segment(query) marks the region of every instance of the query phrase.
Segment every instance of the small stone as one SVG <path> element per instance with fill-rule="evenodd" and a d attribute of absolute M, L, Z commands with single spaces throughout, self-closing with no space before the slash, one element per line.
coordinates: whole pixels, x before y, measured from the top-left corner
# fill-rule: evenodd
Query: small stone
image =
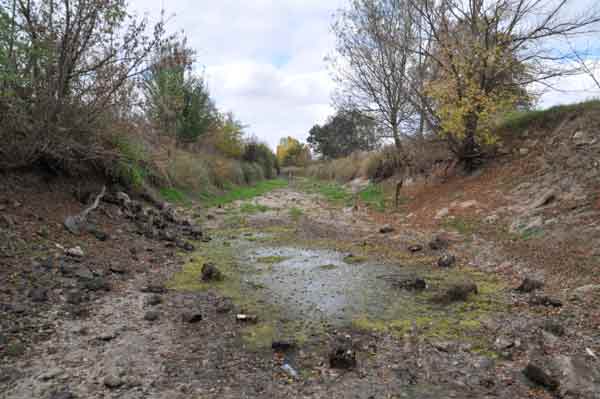
<path fill-rule="evenodd" d="M 167 291 L 166 287 L 162 283 L 150 282 L 147 285 L 142 288 L 141 287 L 141 292 L 145 293 L 162 294 L 166 293 Z"/>
<path fill-rule="evenodd" d="M 203 315 L 199 312 L 194 311 L 192 312 L 186 312 L 182 314 L 182 319 L 184 322 L 192 324 L 197 323 L 203 320 Z"/>
<path fill-rule="evenodd" d="M 58 368 L 51 368 L 40 376 L 39 378 L 44 381 L 47 381 L 53 379 L 58 376 L 60 376 L 64 372 L 62 369 Z"/>
<path fill-rule="evenodd" d="M 206 282 L 213 281 L 223 281 L 223 276 L 219 269 L 217 268 L 215 264 L 211 262 L 207 262 L 202 266 L 201 275 L 202 281 Z"/>
<path fill-rule="evenodd" d="M 149 321 L 155 321 L 159 319 L 160 315 L 160 313 L 156 311 L 147 311 L 144 316 L 144 320 Z"/>
<path fill-rule="evenodd" d="M 118 377 L 113 375 L 108 375 L 110 376 L 105 377 L 103 383 L 107 388 L 112 389 L 116 389 L 124 385 L 124 381 Z"/>
<path fill-rule="evenodd" d="M 516 290 L 517 292 L 526 293 L 530 293 L 536 290 L 543 288 L 544 284 L 544 283 L 538 280 L 533 279 L 529 278 L 525 278 L 521 284 Z"/>
<path fill-rule="evenodd" d="M 257 316 L 253 315 L 242 314 L 238 314 L 237 316 L 236 314 L 236 319 L 238 322 L 251 323 L 256 323 L 258 320 Z"/>
<path fill-rule="evenodd" d="M 162 298 L 160 295 L 154 294 L 149 296 L 148 296 L 144 301 L 147 306 L 154 306 L 158 305 L 162 303 Z"/>
<path fill-rule="evenodd" d="M 293 349 L 296 348 L 296 344 L 294 342 L 288 341 L 273 341 L 272 344 L 272 349 L 277 352 L 285 352 Z"/>
<path fill-rule="evenodd" d="M 448 254 L 444 254 L 438 261 L 438 266 L 444 268 L 448 268 L 454 265 L 456 261 L 456 259 L 454 255 Z"/>
<path fill-rule="evenodd" d="M 519 151 L 520 155 L 528 155 L 529 153 L 529 149 L 524 147 L 522 148 L 520 148 Z"/>
<path fill-rule="evenodd" d="M 382 234 L 388 234 L 394 232 L 395 230 L 391 225 L 387 224 L 380 228 L 379 232 Z"/>
<path fill-rule="evenodd" d="M 449 215 L 449 208 L 443 208 L 438 211 L 435 216 L 435 219 L 441 219 Z"/>
<path fill-rule="evenodd" d="M 562 307 L 563 303 L 559 299 L 547 296 L 534 296 L 529 300 L 529 304 L 533 306 L 559 307 Z"/>
<path fill-rule="evenodd" d="M 423 246 L 418 244 L 414 245 L 412 245 L 408 247 L 408 250 L 413 253 L 419 252 L 423 250 Z"/>
<path fill-rule="evenodd" d="M 566 332 L 564 327 L 561 324 L 554 320 L 545 320 L 542 325 L 542 329 L 558 337 L 560 337 L 564 336 Z"/>
<path fill-rule="evenodd" d="M 29 292 L 29 296 L 32 302 L 40 303 L 42 302 L 46 302 L 48 299 L 48 290 L 44 288 L 34 288 Z"/>
<path fill-rule="evenodd" d="M 84 288 L 90 291 L 110 291 L 110 286 L 106 280 L 104 278 L 100 277 L 95 277 L 95 278 L 85 281 L 83 285 Z"/>
<path fill-rule="evenodd" d="M 448 240 L 444 237 L 440 235 L 434 237 L 432 241 L 429 244 L 430 249 L 433 250 L 442 250 L 448 248 L 449 244 Z"/>
<path fill-rule="evenodd" d="M 416 278 L 411 278 L 403 280 L 397 281 L 392 282 L 392 285 L 397 288 L 409 290 L 413 290 L 420 291 L 426 289 L 427 287 L 426 281 L 422 278 L 418 277 L 414 277 Z"/>
<path fill-rule="evenodd" d="M 76 397 L 73 393 L 68 390 L 63 390 L 59 391 L 54 391 L 49 395 L 48 399 L 75 399 Z"/>
<path fill-rule="evenodd" d="M 446 304 L 454 302 L 463 301 L 467 300 L 471 294 L 478 294 L 478 289 L 475 283 L 469 282 L 464 282 L 450 286 L 443 295 L 434 298 L 434 301 Z"/>
<path fill-rule="evenodd" d="M 78 290 L 71 290 L 66 293 L 66 294 L 65 298 L 67 303 L 74 305 L 78 305 L 84 302 L 86 298 L 82 292 Z"/>
<path fill-rule="evenodd" d="M 118 333 L 115 331 L 104 331 L 104 332 L 100 334 L 97 338 L 102 341 L 108 342 L 114 339 L 118 336 Z"/>
<path fill-rule="evenodd" d="M 523 374 L 530 380 L 535 383 L 548 389 L 553 391 L 557 389 L 560 384 L 558 380 L 549 374 L 540 367 L 531 363 L 529 363 L 523 371 Z"/>
<path fill-rule="evenodd" d="M 120 264 L 111 264 L 109 268 L 109 269 L 112 273 L 119 274 L 125 274 L 127 270 L 126 269 L 124 265 Z"/>
<path fill-rule="evenodd" d="M 79 246 L 68 249 L 66 252 L 67 255 L 76 258 L 81 258 L 85 256 L 85 253 Z"/>
<path fill-rule="evenodd" d="M 329 362 L 330 368 L 337 369 L 342 369 L 347 370 L 356 368 L 357 364 L 356 353 L 350 348 L 340 347 L 335 349 L 330 353 L 329 358 Z"/>

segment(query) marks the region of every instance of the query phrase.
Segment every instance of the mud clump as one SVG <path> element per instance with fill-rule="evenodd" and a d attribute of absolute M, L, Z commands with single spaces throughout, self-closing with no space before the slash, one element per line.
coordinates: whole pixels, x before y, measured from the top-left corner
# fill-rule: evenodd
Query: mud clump
<path fill-rule="evenodd" d="M 357 364 L 356 353 L 351 348 L 345 347 L 336 347 L 329 355 L 329 362 L 330 368 L 334 369 L 338 369 L 349 370 L 356 368 Z"/>
<path fill-rule="evenodd" d="M 220 270 L 216 266 L 213 262 L 207 262 L 202 266 L 201 273 L 201 280 L 205 282 L 218 281 L 223 281 L 224 277 Z"/>
<path fill-rule="evenodd" d="M 538 280 L 533 279 L 529 278 L 525 278 L 519 287 L 516 288 L 516 291 L 520 293 L 530 293 L 537 290 L 542 289 L 544 285 L 544 283 Z"/>
<path fill-rule="evenodd" d="M 462 301 L 466 301 L 470 295 L 474 294 L 478 294 L 478 289 L 476 284 L 472 282 L 463 282 L 451 286 L 442 294 L 434 298 L 434 302 L 445 304 Z"/>
<path fill-rule="evenodd" d="M 558 380 L 553 377 L 545 371 L 540 367 L 534 364 L 529 363 L 523 371 L 523 374 L 531 381 L 539 385 L 552 391 L 558 390 L 560 384 Z"/>

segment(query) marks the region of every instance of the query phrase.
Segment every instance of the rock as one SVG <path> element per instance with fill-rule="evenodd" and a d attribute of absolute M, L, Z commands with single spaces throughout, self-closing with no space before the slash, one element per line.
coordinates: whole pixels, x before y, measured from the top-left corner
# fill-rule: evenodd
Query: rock
<path fill-rule="evenodd" d="M 84 288 L 90 291 L 110 291 L 111 288 L 109 284 L 104 278 L 100 277 L 95 277 L 84 282 L 83 285 Z"/>
<path fill-rule="evenodd" d="M 192 252 L 196 249 L 195 248 L 192 244 L 182 240 L 176 240 L 176 246 L 179 248 L 184 250 L 188 252 Z"/>
<path fill-rule="evenodd" d="M 330 368 L 337 369 L 341 369 L 348 370 L 356 368 L 357 364 L 356 354 L 351 348 L 343 347 L 338 347 L 332 351 L 329 355 L 329 362 Z"/>
<path fill-rule="evenodd" d="M 106 342 L 111 341 L 117 337 L 118 336 L 118 332 L 114 330 L 108 330 L 103 332 L 96 338 L 99 340 L 104 341 Z"/>
<path fill-rule="evenodd" d="M 281 366 L 282 371 L 283 371 L 290 377 L 295 379 L 298 378 L 298 374 L 296 370 L 290 365 L 286 363 Z"/>
<path fill-rule="evenodd" d="M 110 389 L 116 389 L 124 385 L 124 381 L 120 378 L 114 375 L 109 375 L 104 378 L 103 382 L 104 386 L 105 386 Z"/>
<path fill-rule="evenodd" d="M 147 311 L 144 316 L 144 320 L 149 321 L 155 321 L 159 319 L 160 315 L 160 313 L 156 311 Z"/>
<path fill-rule="evenodd" d="M 228 299 L 220 300 L 216 307 L 216 312 L 220 314 L 228 313 L 232 311 L 234 308 L 232 301 Z"/>
<path fill-rule="evenodd" d="M 51 368 L 48 370 L 39 377 L 41 381 L 47 381 L 59 376 L 64 372 L 62 369 L 58 368 Z"/>
<path fill-rule="evenodd" d="M 176 234 L 169 230 L 161 230 L 159 233 L 159 239 L 163 241 L 173 242 L 176 241 Z"/>
<path fill-rule="evenodd" d="M 446 304 L 459 301 L 466 301 L 471 294 L 477 294 L 478 290 L 476 284 L 472 282 L 463 282 L 451 286 L 440 296 L 434 298 L 434 301 Z"/>
<path fill-rule="evenodd" d="M 408 247 L 408 251 L 412 252 L 413 253 L 419 252 L 423 250 L 423 246 L 418 244 L 416 244 Z"/>
<path fill-rule="evenodd" d="M 595 294 L 600 295 L 600 284 L 589 284 L 591 285 L 587 285 L 579 287 L 573 290 L 573 294 L 577 297 L 582 298 L 590 296 Z"/>
<path fill-rule="evenodd" d="M 71 392 L 67 389 L 68 390 L 53 391 L 48 397 L 48 399 L 76 399 L 76 396 Z"/>
<path fill-rule="evenodd" d="M 10 229 L 14 227 L 15 224 L 13 219 L 8 215 L 2 214 L 4 215 L 0 215 L 0 228 L 6 229 Z"/>
<path fill-rule="evenodd" d="M 434 237 L 432 241 L 429 244 L 429 248 L 432 250 L 442 250 L 448 248 L 449 244 L 449 242 L 446 238 L 441 235 L 437 235 L 439 236 Z"/>
<path fill-rule="evenodd" d="M 458 205 L 459 208 L 464 209 L 471 208 L 469 207 L 474 207 L 478 205 L 478 202 L 475 200 L 469 200 L 471 201 L 466 201 L 459 204 Z"/>
<path fill-rule="evenodd" d="M 163 294 L 167 292 L 167 290 L 163 283 L 153 282 L 148 282 L 140 291 L 144 293 Z"/>
<path fill-rule="evenodd" d="M 201 275 L 201 279 L 206 282 L 213 281 L 223 281 L 223 276 L 219 269 L 215 265 L 215 264 L 211 262 L 207 262 L 202 266 Z"/>
<path fill-rule="evenodd" d="M 544 285 L 544 283 L 538 280 L 532 279 L 527 277 L 522 281 L 521 285 L 517 288 L 516 289 L 517 292 L 524 293 L 530 293 L 537 290 L 542 289 Z"/>
<path fill-rule="evenodd" d="M 456 257 L 454 255 L 450 254 L 444 254 L 438 261 L 438 266 L 444 268 L 448 268 L 454 265 L 456 261 Z"/>
<path fill-rule="evenodd" d="M 203 237 L 203 231 L 200 227 L 196 226 L 192 226 L 189 230 L 189 232 L 190 236 L 194 239 L 199 239 Z"/>
<path fill-rule="evenodd" d="M 85 255 L 84 251 L 78 246 L 76 246 L 76 247 L 68 249 L 66 252 L 67 255 L 76 258 L 83 258 Z"/>
<path fill-rule="evenodd" d="M 257 316 L 253 315 L 243 314 L 238 314 L 236 315 L 236 319 L 238 322 L 249 323 L 256 323 L 258 320 Z"/>
<path fill-rule="evenodd" d="M 554 201 L 556 198 L 555 189 L 551 188 L 543 192 L 533 201 L 531 205 L 531 209 L 539 208 L 547 205 Z"/>
<path fill-rule="evenodd" d="M 441 219 L 449 215 L 449 208 L 443 208 L 436 213 L 435 218 L 436 219 Z"/>
<path fill-rule="evenodd" d="M 542 329 L 558 337 L 561 337 L 565 335 L 565 328 L 559 323 L 557 321 L 548 319 L 549 320 L 545 320 L 542 324 Z"/>
<path fill-rule="evenodd" d="M 524 147 L 519 149 L 519 154 L 523 156 L 528 155 L 529 153 L 529 149 Z"/>
<path fill-rule="evenodd" d="M 91 229 L 90 233 L 98 240 L 104 242 L 102 241 L 106 241 L 109 239 L 109 235 L 108 234 L 104 232 L 94 228 L 95 229 Z"/>
<path fill-rule="evenodd" d="M 388 224 L 389 225 L 385 225 L 379 229 L 379 232 L 382 234 L 388 234 L 394 232 L 395 230 L 392 226 Z"/>
<path fill-rule="evenodd" d="M 426 289 L 427 287 L 426 281 L 423 278 L 417 277 L 411 278 L 399 281 L 392 282 L 392 285 L 397 288 L 409 290 L 418 290 L 418 291 Z"/>
<path fill-rule="evenodd" d="M 272 344 L 272 349 L 277 352 L 285 352 L 296 348 L 296 344 L 294 342 L 288 341 L 273 341 Z"/>
<path fill-rule="evenodd" d="M 123 206 L 127 204 L 131 201 L 130 196 L 123 192 L 117 192 L 115 195 L 118 202 Z"/>
<path fill-rule="evenodd" d="M 112 273 L 119 274 L 125 274 L 127 271 L 124 265 L 123 264 L 111 263 L 109 269 Z"/>
<path fill-rule="evenodd" d="M 600 398 L 600 369 L 597 360 L 589 360 L 582 356 L 572 356 L 558 355 L 552 362 L 552 366 L 556 369 L 560 379 L 559 394 L 564 398 L 585 398 L 593 399 Z"/>
<path fill-rule="evenodd" d="M 202 321 L 203 317 L 201 313 L 197 311 L 190 311 L 182 314 L 182 320 L 187 323 L 193 324 Z"/>
<path fill-rule="evenodd" d="M 162 298 L 160 295 L 154 294 L 145 298 L 144 303 L 148 306 L 154 306 L 158 305 L 162 303 Z"/>
<path fill-rule="evenodd" d="M 74 305 L 78 305 L 82 303 L 87 299 L 86 297 L 81 291 L 77 290 L 71 290 L 66 293 L 65 298 L 67 303 L 70 304 Z"/>
<path fill-rule="evenodd" d="M 531 381 L 550 390 L 554 391 L 559 388 L 560 383 L 557 379 L 552 376 L 539 366 L 532 363 L 529 363 L 523 371 L 523 374 Z"/>
<path fill-rule="evenodd" d="M 595 144 L 597 141 L 597 137 L 596 137 L 592 134 L 586 131 L 578 131 L 573 135 L 572 139 L 575 145 L 578 146 L 586 146 Z"/>
<path fill-rule="evenodd" d="M 488 224 L 496 224 L 499 220 L 499 216 L 494 214 L 494 215 L 487 216 L 484 220 L 485 223 Z"/>
<path fill-rule="evenodd" d="M 44 288 L 33 288 L 29 293 L 29 297 L 32 301 L 37 303 L 46 302 L 48 299 L 48 290 Z"/>
<path fill-rule="evenodd" d="M 563 303 L 559 299 L 547 296 L 534 296 L 529 299 L 529 304 L 533 306 L 562 307 Z"/>

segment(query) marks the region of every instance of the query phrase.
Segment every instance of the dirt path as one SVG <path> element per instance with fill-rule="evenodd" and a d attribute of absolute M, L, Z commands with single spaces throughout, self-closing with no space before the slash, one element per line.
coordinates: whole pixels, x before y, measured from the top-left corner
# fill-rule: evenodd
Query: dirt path
<path fill-rule="evenodd" d="M 315 195 L 288 188 L 202 215 L 212 241 L 196 244 L 194 253 L 171 256 L 161 248 L 146 248 L 157 257 L 153 265 L 119 279 L 118 288 L 91 297 L 87 315 L 66 315 L 62 303 L 38 315 L 36 326 L 45 326 L 50 333 L 25 356 L 12 358 L 1 367 L 0 391 L 3 398 L 287 398 L 516 398 L 537 397 L 598 398 L 600 391 L 600 361 L 593 356 L 600 352 L 600 337 L 595 332 L 580 327 L 589 298 L 561 296 L 562 307 L 529 305 L 530 294 L 516 294 L 510 281 L 497 272 L 508 257 L 491 243 L 444 232 L 432 250 L 429 244 L 439 232 L 417 230 L 408 224 L 396 224 L 385 234 L 366 209 L 334 207 Z M 214 264 L 225 277 L 220 281 L 202 281 L 202 268 L 208 263 Z M 540 368 L 538 379 L 545 387 L 531 383 L 521 372 L 529 364 Z M 330 366 L 330 354 L 338 350 L 346 362 L 348 369 Z M 445 269 L 437 264 L 444 255 L 456 255 L 456 262 Z M 455 291 L 474 283 L 478 293 Z"/>

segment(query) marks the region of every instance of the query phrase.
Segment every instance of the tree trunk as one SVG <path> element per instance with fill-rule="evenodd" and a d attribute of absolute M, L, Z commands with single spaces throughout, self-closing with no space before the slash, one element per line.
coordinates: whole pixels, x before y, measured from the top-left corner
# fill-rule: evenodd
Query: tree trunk
<path fill-rule="evenodd" d="M 470 172 L 474 171 L 480 162 L 481 152 L 478 144 L 476 140 L 476 133 L 478 125 L 478 115 L 475 113 L 471 113 L 465 116 L 465 135 L 462 141 L 459 157 L 460 160 L 464 162 L 465 171 L 470 173 Z"/>
<path fill-rule="evenodd" d="M 395 125 L 392 125 L 392 130 L 394 141 L 394 143 L 397 149 L 400 150 L 402 149 L 402 144 L 400 138 L 399 132 L 399 128 L 397 124 L 393 124 Z"/>

